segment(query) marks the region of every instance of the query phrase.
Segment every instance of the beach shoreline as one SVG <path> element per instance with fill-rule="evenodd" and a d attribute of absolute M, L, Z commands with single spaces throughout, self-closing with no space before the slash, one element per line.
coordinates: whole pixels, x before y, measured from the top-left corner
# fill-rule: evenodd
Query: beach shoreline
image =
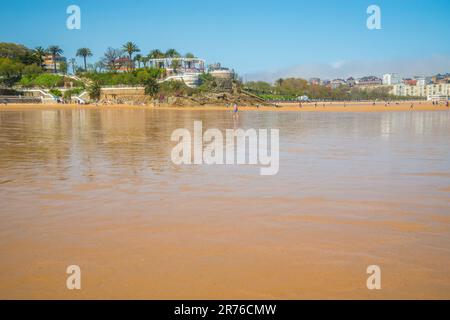
<path fill-rule="evenodd" d="M 410 111 L 450 111 L 450 108 L 442 104 L 437 106 L 427 101 L 419 101 L 417 102 L 403 102 L 387 105 L 381 102 L 375 104 L 364 102 L 336 102 L 316 103 L 303 103 L 300 108 L 300 103 L 279 103 L 278 107 L 272 106 L 239 106 L 239 111 L 269 111 L 284 112 L 288 111 L 293 112 L 387 112 Z M 35 109 L 105 109 L 109 108 L 116 109 L 137 109 L 191 111 L 197 111 L 201 110 L 208 111 L 232 111 L 232 107 L 220 105 L 204 105 L 194 106 L 162 105 L 156 106 L 148 104 L 144 105 L 116 104 L 90 104 L 86 105 L 70 104 L 58 104 L 15 104 L 1 105 L 0 110 Z"/>

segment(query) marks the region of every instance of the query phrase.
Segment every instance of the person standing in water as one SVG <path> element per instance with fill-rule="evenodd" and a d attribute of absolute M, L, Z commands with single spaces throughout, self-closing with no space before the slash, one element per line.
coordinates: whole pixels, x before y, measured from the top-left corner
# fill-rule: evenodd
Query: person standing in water
<path fill-rule="evenodd" d="M 233 115 L 234 117 L 238 117 L 239 116 L 238 113 L 239 111 L 237 103 L 234 103 L 233 110 Z"/>

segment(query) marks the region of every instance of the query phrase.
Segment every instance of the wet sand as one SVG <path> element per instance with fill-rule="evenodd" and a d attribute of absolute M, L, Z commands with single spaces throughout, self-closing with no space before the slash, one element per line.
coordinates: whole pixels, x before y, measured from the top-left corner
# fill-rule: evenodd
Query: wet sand
<path fill-rule="evenodd" d="M 350 113 L 294 113 L 261 112 L 243 113 L 236 125 L 231 116 L 221 111 L 196 109 L 191 112 L 130 108 L 64 108 L 9 109 L 0 113 L 0 298 L 59 299 L 109 298 L 114 299 L 352 299 L 450 299 L 450 293 L 450 143 L 450 113 L 444 112 Z M 254 166 L 212 166 L 178 167 L 170 162 L 170 133 L 177 128 L 192 125 L 193 120 L 202 120 L 205 127 L 280 128 L 280 174 L 273 177 L 261 177 Z M 70 291 L 65 288 L 66 266 L 77 264 L 82 268 L 82 291 Z M 382 291 L 369 291 L 366 287 L 366 268 L 374 263 L 382 268 Z"/>
<path fill-rule="evenodd" d="M 427 101 L 415 101 L 411 102 L 405 102 L 393 103 L 386 105 L 382 102 L 378 102 L 374 105 L 369 102 L 335 102 L 317 103 L 317 107 L 314 103 L 302 103 L 301 108 L 299 103 L 279 103 L 277 107 L 273 106 L 261 106 L 257 108 L 256 106 L 239 106 L 240 111 L 277 111 L 281 112 L 285 111 L 306 112 L 386 112 L 413 111 L 450 111 L 450 108 L 443 105 L 433 105 Z M 101 108 L 147 109 L 170 110 L 177 110 L 200 111 L 204 110 L 217 111 L 232 111 L 232 107 L 214 105 L 194 106 L 161 105 L 156 107 L 152 105 L 128 105 L 124 104 L 116 105 L 93 105 L 78 105 L 70 104 L 66 105 L 56 104 L 9 104 L 0 106 L 0 110 L 31 109 L 68 108 L 78 108 L 82 109 Z"/>

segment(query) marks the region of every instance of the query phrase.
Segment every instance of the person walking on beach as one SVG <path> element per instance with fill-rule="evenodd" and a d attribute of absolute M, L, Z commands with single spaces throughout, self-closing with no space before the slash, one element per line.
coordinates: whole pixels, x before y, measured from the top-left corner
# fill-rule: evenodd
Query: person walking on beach
<path fill-rule="evenodd" d="M 414 104 L 412 103 L 410 107 L 410 109 L 413 109 L 414 108 Z"/>
<path fill-rule="evenodd" d="M 449 101 L 447 99 L 446 103 L 446 107 L 449 108 Z"/>

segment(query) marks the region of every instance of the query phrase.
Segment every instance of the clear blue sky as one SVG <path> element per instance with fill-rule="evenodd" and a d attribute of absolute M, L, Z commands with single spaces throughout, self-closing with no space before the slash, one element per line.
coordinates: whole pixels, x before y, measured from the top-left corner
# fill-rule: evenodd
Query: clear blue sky
<path fill-rule="evenodd" d="M 108 46 L 117 48 L 127 41 L 135 41 L 145 53 L 154 48 L 166 49 L 173 47 L 183 53 L 190 52 L 207 59 L 208 63 L 219 61 L 224 65 L 234 68 L 241 74 L 283 68 L 304 63 L 332 63 L 336 61 L 348 60 L 409 58 L 413 59 L 435 54 L 450 55 L 450 0 L 444 0 L 317 0 L 313 1 L 289 0 L 176 0 L 169 1 L 155 0 L 7 0 L 2 2 L 0 14 L 0 41 L 15 42 L 31 47 L 57 44 L 63 48 L 67 57 L 73 57 L 77 48 L 90 47 L 95 55 L 92 62 L 100 57 Z M 366 28 L 366 9 L 371 4 L 380 5 L 382 12 L 382 30 L 371 31 Z M 82 30 L 68 30 L 65 25 L 67 17 L 66 8 L 73 3 L 81 7 L 82 14 Z"/>

